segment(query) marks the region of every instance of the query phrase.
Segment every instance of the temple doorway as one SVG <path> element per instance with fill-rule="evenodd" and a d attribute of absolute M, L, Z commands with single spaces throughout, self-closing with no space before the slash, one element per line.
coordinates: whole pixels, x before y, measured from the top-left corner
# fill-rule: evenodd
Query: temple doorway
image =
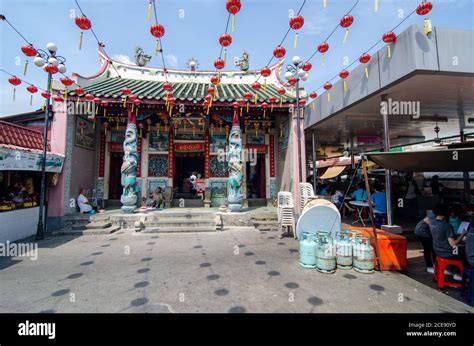
<path fill-rule="evenodd" d="M 110 164 L 109 187 L 109 199 L 114 200 L 119 200 L 122 192 L 121 179 L 121 167 L 123 159 L 123 153 L 111 152 L 110 159 Z"/>
<path fill-rule="evenodd" d="M 266 185 L 265 162 L 265 154 L 258 154 L 256 162 L 247 162 L 246 167 L 246 171 L 247 199 L 262 199 L 266 198 Z"/>
<path fill-rule="evenodd" d="M 197 177 L 196 186 L 197 190 L 204 190 L 205 186 L 205 175 L 204 177 L 205 159 L 204 152 L 195 152 L 193 153 L 189 152 L 187 153 L 175 153 L 174 195 L 174 198 L 201 198 L 191 188 L 190 178 L 193 173 Z"/>

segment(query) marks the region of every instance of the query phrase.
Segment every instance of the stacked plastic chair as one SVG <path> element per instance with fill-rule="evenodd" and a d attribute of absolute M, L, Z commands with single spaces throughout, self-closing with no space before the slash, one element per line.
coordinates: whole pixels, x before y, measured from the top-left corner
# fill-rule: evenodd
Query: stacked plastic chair
<path fill-rule="evenodd" d="M 303 183 L 299 183 L 299 209 L 300 215 L 303 211 L 304 207 L 306 204 L 310 199 L 310 197 L 314 197 L 315 196 L 314 192 L 313 187 L 310 183 L 302 182 Z"/>
<path fill-rule="evenodd" d="M 295 239 L 296 237 L 296 232 L 294 210 L 294 205 L 293 196 L 291 192 L 281 191 L 278 194 L 278 225 L 280 233 L 283 227 L 291 227 L 293 233 Z"/>

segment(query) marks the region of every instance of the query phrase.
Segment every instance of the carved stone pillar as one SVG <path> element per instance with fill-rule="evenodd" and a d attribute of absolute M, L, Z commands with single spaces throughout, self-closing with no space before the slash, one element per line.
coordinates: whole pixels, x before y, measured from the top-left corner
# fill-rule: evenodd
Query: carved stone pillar
<path fill-rule="evenodd" d="M 121 168 L 121 183 L 123 188 L 123 192 L 121 196 L 122 210 L 125 213 L 130 213 L 137 208 L 137 193 L 139 190 L 136 177 L 137 177 L 138 155 L 137 146 L 137 132 L 136 117 L 135 113 L 131 111 L 128 106 L 128 119 L 123 147 L 124 151 L 123 162 Z"/>

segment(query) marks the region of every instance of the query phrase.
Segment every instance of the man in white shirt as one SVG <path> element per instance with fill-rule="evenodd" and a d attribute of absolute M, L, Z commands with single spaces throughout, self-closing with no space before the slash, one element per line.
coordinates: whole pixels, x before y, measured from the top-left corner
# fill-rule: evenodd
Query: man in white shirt
<path fill-rule="evenodd" d="M 95 213 L 91 204 L 88 200 L 86 196 L 86 190 L 84 189 L 80 189 L 80 192 L 78 197 L 77 198 L 77 203 L 81 213 Z"/>

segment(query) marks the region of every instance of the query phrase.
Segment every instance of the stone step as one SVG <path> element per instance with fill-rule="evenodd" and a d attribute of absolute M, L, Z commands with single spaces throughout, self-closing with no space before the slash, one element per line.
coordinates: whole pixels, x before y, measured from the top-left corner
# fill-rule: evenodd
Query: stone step
<path fill-rule="evenodd" d="M 107 228 L 111 226 L 111 223 L 106 221 L 99 221 L 97 222 L 92 222 L 84 226 L 88 229 L 103 229 Z"/>
<path fill-rule="evenodd" d="M 172 206 L 175 207 L 181 207 L 182 204 L 181 204 L 183 201 L 185 209 L 186 208 L 197 208 L 204 207 L 204 200 L 199 198 L 200 199 L 173 199 Z"/>
<path fill-rule="evenodd" d="M 147 227 L 187 227 L 215 227 L 216 223 L 215 223 L 214 219 L 187 219 L 177 218 L 175 219 L 168 219 L 156 220 L 156 219 L 148 221 L 142 223 Z"/>
<path fill-rule="evenodd" d="M 147 221 L 157 220 L 170 219 L 189 219 L 187 220 L 194 219 L 211 219 L 213 220 L 215 216 L 215 212 L 188 212 L 185 211 L 181 212 L 160 212 L 152 214 L 148 214 L 146 217 Z"/>
<path fill-rule="evenodd" d="M 113 233 L 119 230 L 120 230 L 120 226 L 110 226 L 112 227 L 104 228 L 92 229 L 76 230 L 69 228 L 62 229 L 55 232 L 53 233 L 56 235 L 105 235 Z"/>
<path fill-rule="evenodd" d="M 140 231 L 140 233 L 184 233 L 205 232 L 216 232 L 216 227 L 148 227 Z"/>
<path fill-rule="evenodd" d="M 274 220 L 278 220 L 278 216 L 277 213 L 267 213 L 265 214 L 253 214 L 251 215 L 251 219 L 255 221 Z"/>

